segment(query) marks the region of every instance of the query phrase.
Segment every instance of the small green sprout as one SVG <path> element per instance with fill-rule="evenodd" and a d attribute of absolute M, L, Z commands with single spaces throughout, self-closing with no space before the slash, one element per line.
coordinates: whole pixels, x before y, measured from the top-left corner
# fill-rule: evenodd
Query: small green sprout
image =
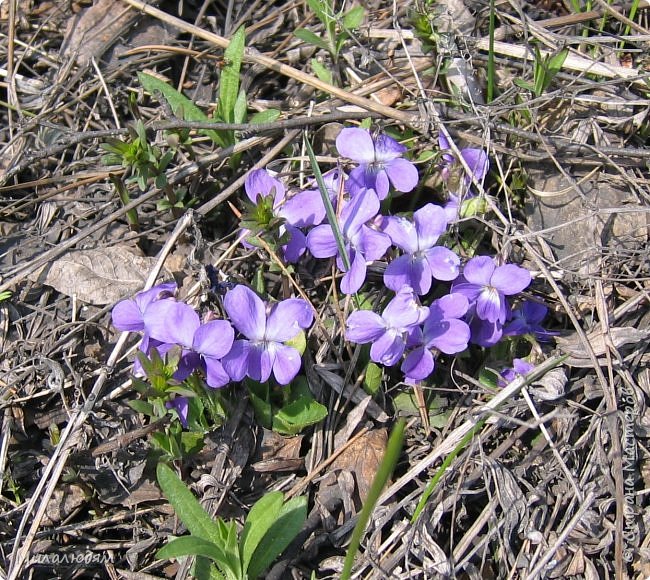
<path fill-rule="evenodd" d="M 568 49 L 565 48 L 554 54 L 549 54 L 542 56 L 540 49 L 535 45 L 534 80 L 532 84 L 519 78 L 514 81 L 517 85 L 531 92 L 535 97 L 539 97 L 548 89 L 554 78 L 561 69 L 568 55 Z"/>

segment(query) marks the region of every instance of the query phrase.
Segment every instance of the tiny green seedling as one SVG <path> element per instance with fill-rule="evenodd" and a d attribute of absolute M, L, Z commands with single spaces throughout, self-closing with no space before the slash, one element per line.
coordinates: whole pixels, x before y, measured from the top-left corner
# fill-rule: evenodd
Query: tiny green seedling
<path fill-rule="evenodd" d="M 162 559 L 180 558 L 190 556 L 197 556 L 195 576 L 199 578 L 215 578 L 227 580 L 244 580 L 258 578 L 287 547 L 299 533 L 307 517 L 307 498 L 303 496 L 284 501 L 282 492 L 271 492 L 265 495 L 252 506 L 239 535 L 233 520 L 227 522 L 220 518 L 212 519 L 184 483 L 170 467 L 162 463 L 157 467 L 157 478 L 162 490 L 181 520 L 189 530 L 191 535 L 173 539 L 157 552 L 157 558 Z"/>
<path fill-rule="evenodd" d="M 514 81 L 517 85 L 531 92 L 536 97 L 541 96 L 548 88 L 557 74 L 561 69 L 568 55 L 568 49 L 565 48 L 553 54 L 542 55 L 539 48 L 535 45 L 534 82 L 532 83 L 518 79 Z"/>

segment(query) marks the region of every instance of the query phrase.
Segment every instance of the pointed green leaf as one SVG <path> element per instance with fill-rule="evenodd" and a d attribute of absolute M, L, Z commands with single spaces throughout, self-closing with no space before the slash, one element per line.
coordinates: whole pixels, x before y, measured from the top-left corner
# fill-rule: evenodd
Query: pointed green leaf
<path fill-rule="evenodd" d="M 260 575 L 284 550 L 299 533 L 307 517 L 307 497 L 301 496 L 290 500 L 283 505 L 277 519 L 268 531 L 254 552 L 250 565 L 247 570 L 248 576 L 253 579 Z"/>
<path fill-rule="evenodd" d="M 565 48 L 560 51 L 554 55 L 549 58 L 547 64 L 547 69 L 551 75 L 555 76 L 561 69 L 568 55 L 569 49 Z"/>
<path fill-rule="evenodd" d="M 311 59 L 311 64 L 315 74 L 321 80 L 329 84 L 333 84 L 333 76 L 330 70 L 326 68 L 316 59 Z"/>
<path fill-rule="evenodd" d="M 303 28 L 299 28 L 294 31 L 294 35 L 305 42 L 329 52 L 330 48 L 328 44 L 322 39 L 310 30 Z"/>
<path fill-rule="evenodd" d="M 281 114 L 280 110 L 274 109 L 269 109 L 255 113 L 248 121 L 253 124 L 265 123 L 269 123 L 273 122 L 279 118 Z"/>
<path fill-rule="evenodd" d="M 230 41 L 229 45 L 224 52 L 224 57 L 226 64 L 222 70 L 221 74 L 219 91 L 218 108 L 219 114 L 223 121 L 228 122 L 235 122 L 235 106 L 239 93 L 240 72 L 245 46 L 245 30 L 242 25 L 234 34 Z"/>
<path fill-rule="evenodd" d="M 327 407 L 317 402 L 313 397 L 302 396 L 280 409 L 273 418 L 273 429 L 282 434 L 295 435 L 307 427 L 317 423 L 324 419 L 328 415 Z"/>
<path fill-rule="evenodd" d="M 234 114 L 234 123 L 243 123 L 246 121 L 247 113 L 247 104 L 245 91 L 241 90 L 236 101 L 233 114 Z"/>
<path fill-rule="evenodd" d="M 344 27 L 351 30 L 359 27 L 363 21 L 365 14 L 365 9 L 361 6 L 356 6 L 350 10 L 343 16 L 342 23 Z"/>
<path fill-rule="evenodd" d="M 215 562 L 223 572 L 222 576 L 230 580 L 241 580 L 241 573 L 237 568 L 232 569 L 224 552 L 216 545 L 194 536 L 184 537 L 173 539 L 156 552 L 156 559 L 177 559 L 189 556 L 194 556 L 207 558 Z"/>
<path fill-rule="evenodd" d="M 263 538 L 276 520 L 281 510 L 283 502 L 283 494 L 278 491 L 268 493 L 258 500 L 251 509 L 246 519 L 241 537 L 240 545 L 242 566 L 244 571 L 247 570 L 254 552 Z"/>

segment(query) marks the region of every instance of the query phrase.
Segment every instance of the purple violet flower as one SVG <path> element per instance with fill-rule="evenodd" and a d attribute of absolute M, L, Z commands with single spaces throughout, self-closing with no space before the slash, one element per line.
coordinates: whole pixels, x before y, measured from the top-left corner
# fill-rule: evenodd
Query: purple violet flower
<path fill-rule="evenodd" d="M 522 359 L 515 358 L 513 361 L 513 367 L 504 369 L 500 374 L 499 386 L 504 387 L 511 382 L 520 376 L 524 376 L 536 367 L 536 366 Z"/>
<path fill-rule="evenodd" d="M 260 198 L 273 197 L 272 206 L 273 215 L 277 217 L 284 217 L 282 208 L 286 198 L 286 190 L 282 182 L 275 178 L 265 169 L 258 169 L 250 172 L 246 176 L 244 188 L 247 196 L 252 203 L 256 205 L 260 203 Z M 303 232 L 289 221 L 278 228 L 281 237 L 286 231 L 289 235 L 289 242 L 282 247 L 285 260 L 290 263 L 297 262 L 306 249 L 306 239 Z"/>
<path fill-rule="evenodd" d="M 368 130 L 357 128 L 344 128 L 337 137 L 336 142 L 337 149 L 340 155 L 351 159 L 361 165 L 351 171 L 348 183 L 351 192 L 353 196 L 363 189 L 371 189 L 375 190 L 380 200 L 386 199 L 391 183 L 397 191 L 406 193 L 412 191 L 417 185 L 419 178 L 417 168 L 409 161 L 401 157 L 407 148 L 385 134 L 379 134 L 374 141 Z"/>
<path fill-rule="evenodd" d="M 544 342 L 548 341 L 552 336 L 556 336 L 559 333 L 546 330 L 541 324 L 548 312 L 548 308 L 544 305 L 530 300 L 525 300 L 520 306 L 512 311 L 511 319 L 504 328 L 503 334 L 507 336 L 531 334 L 536 337 L 539 341 Z"/>
<path fill-rule="evenodd" d="M 471 335 L 471 343 L 487 348 L 491 347 L 498 343 L 501 339 L 503 334 L 503 325 L 498 321 L 492 322 L 480 319 L 478 316 L 474 315 L 471 319 L 470 323 Z"/>
<path fill-rule="evenodd" d="M 466 297 L 460 294 L 448 294 L 434 301 L 429 308 L 429 314 L 422 328 L 417 328 L 415 332 L 410 335 L 408 345 L 415 348 L 408 353 L 401 367 L 407 379 L 414 380 L 423 380 L 433 372 L 435 359 L 431 349 L 436 349 L 446 354 L 455 354 L 463 351 L 467 348 L 471 333 L 468 325 L 459 318 L 465 315 L 469 307 L 469 303 Z"/>
<path fill-rule="evenodd" d="M 285 385 L 291 382 L 300 370 L 301 356 L 297 349 L 284 344 L 310 326 L 313 320 L 312 307 L 303 299 L 287 299 L 268 307 L 252 290 L 240 284 L 227 293 L 224 299 L 224 308 L 238 331 L 247 338 L 234 341 L 231 351 L 222 360 L 224 367 L 233 380 L 240 381 L 246 376 L 258 382 L 267 382 L 272 372 L 278 384 Z"/>
<path fill-rule="evenodd" d="M 346 272 L 341 282 L 341 291 L 346 294 L 352 294 L 359 290 L 365 280 L 367 262 L 377 260 L 384 256 L 391 243 L 390 237 L 386 234 L 373 229 L 366 224 L 375 218 L 379 210 L 379 201 L 375 192 L 370 189 L 361 191 L 342 207 L 339 222 L 339 226 L 350 262 L 351 268 L 347 272 L 343 260 L 339 253 L 338 246 L 331 225 L 327 224 L 320 225 L 311 230 L 307 237 L 307 246 L 314 257 L 319 258 L 337 257 L 336 263 L 339 270 Z"/>
<path fill-rule="evenodd" d="M 346 327 L 346 340 L 361 344 L 372 342 L 370 357 L 373 361 L 388 366 L 394 366 L 401 358 L 405 349 L 408 334 L 426 319 L 429 313 L 429 308 L 422 306 L 413 290 L 409 287 L 403 287 L 388 304 L 380 316 L 374 312 L 366 310 L 355 311 L 348 316 Z"/>
<path fill-rule="evenodd" d="M 384 219 L 382 230 L 389 235 L 393 243 L 406 253 L 393 260 L 387 267 L 384 274 L 384 284 L 392 290 L 397 291 L 404 286 L 411 286 L 419 296 L 427 294 L 431 287 L 432 278 L 443 281 L 452 281 L 459 275 L 460 258 L 448 248 L 435 245 L 438 239 L 446 230 L 447 220 L 443 209 L 432 204 L 428 204 L 415 212 L 412 221 L 402 217 L 388 217 Z"/>
<path fill-rule="evenodd" d="M 465 295 L 474 306 L 476 315 L 481 319 L 493 323 L 498 321 L 501 325 L 506 321 L 509 307 L 506 296 L 517 294 L 527 287 L 531 281 L 531 276 L 528 270 L 512 264 L 497 266 L 492 258 L 488 256 L 480 256 L 470 259 L 464 267 L 462 276 L 453 283 L 451 291 Z"/>
<path fill-rule="evenodd" d="M 449 183 L 450 194 L 469 193 L 473 175 L 479 182 L 484 179 L 489 170 L 489 159 L 486 153 L 482 149 L 476 148 L 464 148 L 459 151 L 461 155 L 472 173 L 468 175 L 455 157 L 449 152 L 450 144 L 444 134 L 440 131 L 439 138 L 439 146 L 443 153 L 442 157 L 444 162 L 442 173 L 443 180 Z M 455 168 L 457 164 L 464 175 L 462 182 L 465 188 L 461 191 L 461 180 L 457 180 L 457 185 L 448 182 Z"/>
<path fill-rule="evenodd" d="M 184 428 L 188 428 L 188 424 L 189 402 L 188 398 L 184 396 L 177 396 L 164 404 L 167 409 L 174 409 L 177 413 L 178 416 L 181 423 Z"/>
<path fill-rule="evenodd" d="M 197 313 L 189 305 L 179 302 L 159 301 L 150 305 L 145 312 L 144 319 L 146 330 L 152 338 L 161 341 L 164 345 L 175 344 L 183 348 L 178 370 L 174 377 L 181 382 L 196 369 L 202 369 L 206 375 L 206 383 L 213 388 L 219 388 L 230 382 L 230 378 L 224 369 L 221 360 L 230 350 L 233 344 L 234 330 L 227 320 L 214 320 L 201 324 Z"/>
<path fill-rule="evenodd" d="M 112 311 L 112 320 L 114 327 L 121 331 L 143 331 L 145 328 L 143 315 L 147 307 L 154 301 L 172 297 L 177 290 L 177 286 L 175 282 L 168 282 L 152 287 L 151 289 L 137 293 L 133 299 L 122 300 L 115 305 Z"/>

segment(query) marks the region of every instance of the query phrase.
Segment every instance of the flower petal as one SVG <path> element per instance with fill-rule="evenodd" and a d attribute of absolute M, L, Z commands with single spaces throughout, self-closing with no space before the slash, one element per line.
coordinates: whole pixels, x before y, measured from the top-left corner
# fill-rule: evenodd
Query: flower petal
<path fill-rule="evenodd" d="M 482 291 L 484 287 L 480 285 L 474 284 L 467 282 L 461 275 L 457 280 L 453 282 L 451 289 L 451 293 L 456 294 L 462 294 L 467 298 L 470 303 L 474 302 L 478 297 Z"/>
<path fill-rule="evenodd" d="M 226 385 L 230 382 L 231 378 L 225 370 L 221 361 L 211 357 L 205 357 L 206 377 L 206 382 L 209 387 L 214 388 L 220 388 Z"/>
<path fill-rule="evenodd" d="M 363 256 L 360 252 L 355 252 L 353 260 L 350 269 L 344 276 L 341 281 L 341 291 L 345 294 L 354 294 L 359 290 L 365 281 L 367 269 L 365 260 Z"/>
<path fill-rule="evenodd" d="M 144 324 L 142 312 L 136 303 L 133 299 L 127 299 L 119 302 L 115 305 L 112 311 L 112 321 L 113 325 L 117 330 L 124 331 L 140 331 L 144 329 Z"/>
<path fill-rule="evenodd" d="M 202 325 L 196 330 L 193 340 L 193 350 L 207 357 L 219 359 L 226 355 L 231 349 L 234 339 L 234 330 L 228 321 L 224 320 L 213 320 Z"/>
<path fill-rule="evenodd" d="M 261 345 L 251 345 L 249 352 L 247 373 L 249 377 L 258 382 L 267 382 L 270 376 L 276 356 L 276 343 L 268 343 L 265 347 Z"/>
<path fill-rule="evenodd" d="M 375 160 L 381 162 L 391 161 L 401 156 L 407 149 L 407 148 L 388 135 L 382 133 L 377 136 L 374 143 L 375 153 Z"/>
<path fill-rule="evenodd" d="M 246 340 L 236 340 L 228 354 L 225 355 L 222 359 L 222 365 L 227 373 L 233 381 L 240 381 L 247 375 L 248 369 L 248 360 L 251 347 L 250 342 Z"/>
<path fill-rule="evenodd" d="M 320 192 L 318 189 L 301 191 L 285 202 L 277 211 L 277 215 L 284 218 L 288 224 L 298 227 L 309 227 L 320 224 L 324 220 L 326 213 Z"/>
<path fill-rule="evenodd" d="M 177 286 L 175 282 L 166 282 L 153 287 L 149 290 L 140 292 L 134 297 L 134 301 L 139 308 L 141 312 L 144 312 L 147 306 L 152 302 L 157 300 L 169 298 L 173 296 L 177 289 Z"/>
<path fill-rule="evenodd" d="M 497 321 L 502 323 L 505 322 L 507 313 L 507 305 L 504 297 L 497 289 L 490 287 L 483 289 L 477 298 L 476 305 L 476 315 L 480 318 L 493 323 Z"/>
<path fill-rule="evenodd" d="M 273 374 L 277 382 L 282 385 L 289 384 L 299 372 L 301 365 L 301 357 L 298 351 L 294 348 L 277 343 L 276 348 L 275 359 L 273 363 Z"/>
<path fill-rule="evenodd" d="M 356 243 L 356 249 L 361 252 L 367 261 L 379 260 L 384 256 L 391 245 L 391 240 L 389 236 L 384 233 L 375 230 L 363 224 L 355 241 Z"/>
<path fill-rule="evenodd" d="M 351 239 L 361 226 L 375 217 L 379 211 L 380 205 L 377 195 L 373 189 L 366 189 L 357 194 L 346 204 L 341 213 L 342 233 L 347 239 Z"/>
<path fill-rule="evenodd" d="M 336 147 L 340 156 L 348 158 L 360 163 L 368 164 L 375 161 L 375 146 L 369 132 L 363 129 L 357 128 L 343 128 L 336 138 Z"/>
<path fill-rule="evenodd" d="M 289 241 L 286 245 L 282 246 L 284 259 L 288 263 L 296 263 L 305 252 L 307 247 L 305 234 L 301 230 L 291 225 L 287 224 L 280 227 L 280 234 L 282 235 L 283 229 L 288 232 L 290 237 Z"/>
<path fill-rule="evenodd" d="M 489 169 L 489 159 L 486 153 L 482 149 L 474 148 L 466 148 L 461 150 L 461 155 L 469 167 L 472 173 L 479 182 L 485 177 Z M 471 177 L 468 175 L 468 181 L 471 182 Z"/>
<path fill-rule="evenodd" d="M 274 305 L 267 319 L 265 339 L 282 343 L 295 337 L 301 330 L 309 327 L 313 320 L 313 311 L 310 305 L 304 300 L 299 298 L 293 299 L 286 299 Z"/>
<path fill-rule="evenodd" d="M 312 229 L 307 236 L 307 246 L 312 255 L 317 258 L 326 258 L 334 256 L 338 253 L 338 248 L 331 225 L 323 224 Z"/>
<path fill-rule="evenodd" d="M 285 193 L 284 184 L 270 175 L 266 169 L 257 169 L 248 173 L 245 180 L 245 191 L 249 199 L 255 204 L 258 202 L 258 196 L 265 197 L 272 195 L 274 196 L 274 208 L 284 199 Z"/>
<path fill-rule="evenodd" d="M 432 346 L 447 354 L 455 354 L 463 351 L 467 348 L 471 335 L 470 327 L 464 321 L 456 319 L 448 319 L 432 325 L 428 328 L 426 322 L 424 331 L 427 346 Z"/>
<path fill-rule="evenodd" d="M 491 322 L 475 317 L 470 324 L 471 332 L 471 342 L 484 347 L 490 347 L 498 343 L 502 336 L 502 325 L 498 322 Z"/>
<path fill-rule="evenodd" d="M 488 256 L 478 256 L 470 259 L 466 264 L 463 270 L 463 276 L 468 282 L 482 286 L 489 286 L 491 282 L 491 279 L 496 267 L 493 259 Z"/>
<path fill-rule="evenodd" d="M 376 172 L 368 172 L 366 179 L 369 188 L 374 189 L 375 192 L 379 200 L 384 200 L 388 195 L 390 188 L 390 179 L 385 169 L 381 169 L 375 173 Z"/>
<path fill-rule="evenodd" d="M 375 183 L 374 175 L 368 173 L 366 165 L 362 165 L 355 168 L 350 172 L 346 185 L 348 190 L 353 197 L 357 195 L 361 191 L 368 189 L 372 189 Z"/>
<path fill-rule="evenodd" d="M 166 409 L 174 409 L 177 413 L 180 421 L 183 427 L 186 428 L 188 427 L 188 417 L 189 405 L 188 398 L 183 396 L 176 396 L 175 398 L 165 403 Z"/>
<path fill-rule="evenodd" d="M 390 216 L 383 220 L 381 230 L 389 236 L 393 244 L 406 252 L 410 254 L 415 253 L 418 249 L 418 233 L 414 223 L 406 218 L 398 216 Z"/>
<path fill-rule="evenodd" d="M 425 281 L 422 277 L 418 280 L 414 272 L 413 261 L 411 257 L 407 255 L 402 255 L 390 262 L 385 271 L 383 277 L 384 283 L 386 287 L 396 292 L 405 286 L 410 286 L 419 294 L 423 294 L 427 292 L 420 292 L 422 286 L 426 286 Z M 429 272 L 429 289 L 431 284 L 430 270 Z M 420 288 L 416 288 L 419 284 Z"/>
<path fill-rule="evenodd" d="M 418 325 L 426 320 L 429 315 L 429 308 L 421 305 L 413 289 L 408 285 L 401 288 L 393 299 L 388 304 L 382 313 L 382 317 L 390 328 L 398 329 L 402 332 L 411 326 Z"/>
<path fill-rule="evenodd" d="M 143 317 L 145 329 L 151 337 L 162 342 L 178 344 L 187 348 L 191 348 L 195 331 L 200 327 L 200 321 L 197 313 L 187 304 L 170 300 L 159 300 L 150 304 L 145 311 Z"/>
<path fill-rule="evenodd" d="M 425 255 L 432 277 L 440 281 L 450 281 L 454 280 L 458 277 L 460 268 L 460 258 L 451 250 L 442 246 L 436 246 L 425 251 Z"/>
<path fill-rule="evenodd" d="M 426 348 L 420 347 L 407 354 L 407 355 L 401 366 L 401 370 L 407 378 L 415 380 L 423 380 L 429 376 L 434 370 L 434 359 L 432 353 Z"/>
<path fill-rule="evenodd" d="M 266 315 L 264 302 L 251 290 L 247 287 L 242 285 L 238 285 L 228 292 L 224 298 L 224 307 L 233 325 L 245 336 L 254 341 L 258 341 L 263 339 L 266 327 Z"/>
<path fill-rule="evenodd" d="M 353 342 L 363 344 L 374 341 L 385 332 L 386 326 L 385 322 L 377 313 L 367 310 L 360 310 L 352 313 L 347 317 L 345 339 Z"/>
<path fill-rule="evenodd" d="M 405 344 L 401 334 L 395 331 L 388 331 L 383 333 L 372 345 L 370 351 L 370 358 L 375 362 L 388 366 L 393 366 L 398 362 L 404 352 Z"/>
<path fill-rule="evenodd" d="M 430 203 L 414 212 L 413 216 L 419 250 L 425 250 L 434 246 L 440 236 L 446 231 L 447 225 L 447 219 L 444 210 L 440 207 Z"/>
<path fill-rule="evenodd" d="M 412 191 L 417 186 L 419 179 L 418 171 L 415 165 L 411 162 L 402 158 L 392 159 L 386 166 L 385 171 L 393 186 L 397 191 L 405 193 Z"/>
<path fill-rule="evenodd" d="M 453 318 L 460 318 L 466 314 L 469 308 L 469 302 L 466 296 L 461 294 L 453 293 L 445 295 L 434 301 L 431 308 L 436 308 L 440 313 L 442 318 L 448 319 Z"/>
<path fill-rule="evenodd" d="M 532 279 L 530 273 L 527 269 L 511 264 L 507 264 L 502 266 L 497 267 L 491 277 L 491 285 L 500 290 L 503 294 L 508 295 L 516 294 L 522 291 L 530 284 Z"/>

